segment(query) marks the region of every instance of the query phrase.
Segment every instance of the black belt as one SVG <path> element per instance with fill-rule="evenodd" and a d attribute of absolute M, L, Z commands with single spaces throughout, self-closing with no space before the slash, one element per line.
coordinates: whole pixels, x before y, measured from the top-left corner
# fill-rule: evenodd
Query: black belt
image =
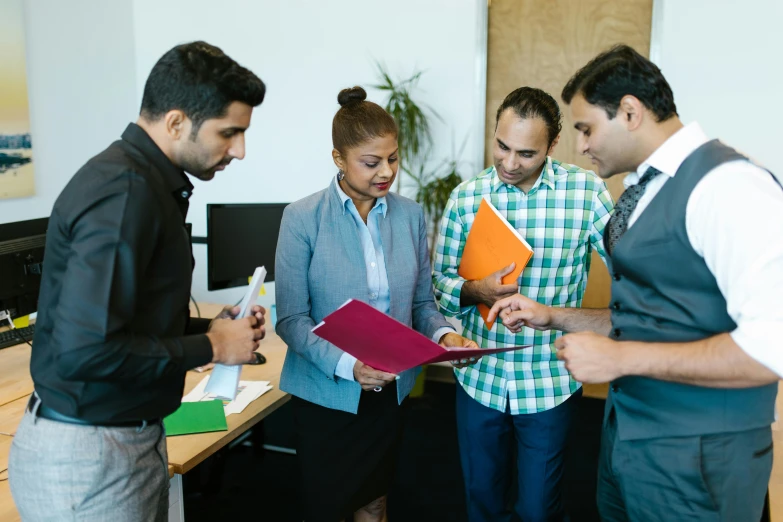
<path fill-rule="evenodd" d="M 149 425 L 159 424 L 161 419 L 157 419 L 142 421 L 106 422 L 108 423 L 98 422 L 92 422 L 64 415 L 42 404 L 37 396 L 32 394 L 28 403 L 27 410 L 31 413 L 35 411 L 36 402 L 38 403 L 37 416 L 48 420 L 72 424 L 89 426 L 112 427 L 131 427 L 140 428 Z"/>

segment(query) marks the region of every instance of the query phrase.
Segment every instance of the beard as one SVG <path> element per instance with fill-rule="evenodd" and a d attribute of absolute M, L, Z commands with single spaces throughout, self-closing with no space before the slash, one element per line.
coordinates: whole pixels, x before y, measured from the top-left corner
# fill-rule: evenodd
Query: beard
<path fill-rule="evenodd" d="M 187 154 L 180 161 L 180 167 L 186 172 L 201 180 L 207 181 L 213 179 L 218 169 L 226 166 L 234 159 L 230 157 L 223 158 L 219 161 L 215 163 L 211 163 L 205 158 L 200 157 L 194 154 Z"/>

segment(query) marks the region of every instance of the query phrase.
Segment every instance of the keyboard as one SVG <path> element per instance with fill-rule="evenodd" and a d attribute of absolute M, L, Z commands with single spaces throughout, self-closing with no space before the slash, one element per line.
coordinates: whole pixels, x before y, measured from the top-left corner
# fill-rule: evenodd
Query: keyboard
<path fill-rule="evenodd" d="M 18 328 L 14 330 L 12 329 L 0 332 L 0 349 L 24 343 L 22 336 L 27 342 L 32 342 L 35 329 L 35 325 L 33 324 L 26 327 Z"/>

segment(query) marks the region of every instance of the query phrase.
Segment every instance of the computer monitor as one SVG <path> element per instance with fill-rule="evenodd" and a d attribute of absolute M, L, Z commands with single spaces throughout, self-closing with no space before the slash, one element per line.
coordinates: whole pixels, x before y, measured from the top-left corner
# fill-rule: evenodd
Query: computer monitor
<path fill-rule="evenodd" d="M 283 211 L 288 203 L 260 203 L 256 204 L 207 204 L 207 230 L 208 290 L 216 290 L 240 286 L 246 286 L 256 267 L 264 265 L 267 271 L 266 281 L 271 282 L 275 276 L 275 254 Z"/>
<path fill-rule="evenodd" d="M 37 311 L 37 305 L 43 264 L 45 241 L 48 218 L 41 218 L 32 220 L 0 224 L 0 311 L 8 310 L 13 318 L 24 316 Z"/>

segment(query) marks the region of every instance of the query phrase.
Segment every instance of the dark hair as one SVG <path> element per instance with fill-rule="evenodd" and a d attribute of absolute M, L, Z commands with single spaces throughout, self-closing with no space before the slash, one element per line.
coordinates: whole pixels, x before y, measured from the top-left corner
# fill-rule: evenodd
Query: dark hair
<path fill-rule="evenodd" d="M 141 107 L 141 115 L 148 120 L 155 121 L 171 110 L 180 109 L 193 123 L 193 136 L 197 133 L 200 126 L 205 120 L 224 116 L 232 102 L 238 101 L 253 107 L 260 105 L 265 97 L 265 85 L 256 75 L 230 58 L 219 48 L 202 41 L 198 41 L 176 46 L 163 55 L 154 66 L 145 84 Z"/>
<path fill-rule="evenodd" d="M 562 128 L 562 118 L 558 104 L 552 96 L 540 89 L 529 87 L 520 87 L 506 96 L 497 111 L 496 118 L 496 127 L 503 112 L 510 107 L 521 118 L 525 119 L 537 117 L 543 119 L 547 126 L 549 146 L 551 145 L 559 134 Z"/>
<path fill-rule="evenodd" d="M 396 123 L 388 112 L 375 103 L 366 101 L 367 94 L 363 88 L 356 86 L 351 88 L 341 90 L 337 98 L 341 107 L 334 116 L 332 130 L 333 147 L 342 153 L 348 149 L 364 142 L 372 138 L 384 136 L 392 134 L 396 137 L 398 132 Z"/>
<path fill-rule="evenodd" d="M 576 73 L 569 81 L 562 91 L 562 99 L 569 105 L 576 94 L 581 94 L 589 104 L 602 107 L 610 119 L 615 117 L 621 100 L 626 95 L 633 95 L 648 109 L 655 114 L 657 121 L 661 122 L 677 115 L 672 89 L 657 66 L 627 45 L 618 45 L 598 55 Z"/>

